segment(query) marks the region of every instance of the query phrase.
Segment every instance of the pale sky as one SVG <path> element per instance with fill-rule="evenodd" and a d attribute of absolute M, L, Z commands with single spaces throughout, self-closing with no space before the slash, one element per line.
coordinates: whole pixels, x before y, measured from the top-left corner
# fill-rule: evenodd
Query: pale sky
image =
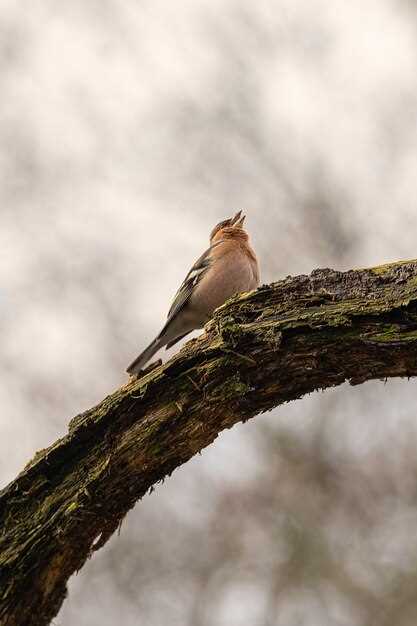
<path fill-rule="evenodd" d="M 322 267 L 346 269 L 417 257 L 417 12 L 413 2 L 296 0 L 266 1 L 153 1 L 75 0 L 66 6 L 47 0 L 13 2 L 0 0 L 0 374 L 0 483 L 9 482 L 35 452 L 65 433 L 69 418 L 97 402 L 125 381 L 124 368 L 162 327 L 172 296 L 191 265 L 206 247 L 213 224 L 243 207 L 254 246 L 259 253 L 263 283 Z M 140 543 L 145 523 L 166 534 L 175 518 L 179 536 L 192 534 L 197 543 L 206 533 L 214 503 L 228 490 L 239 492 L 263 477 L 269 462 L 258 445 L 264 428 L 293 436 L 302 444 L 316 438 L 321 420 L 326 420 L 326 452 L 331 459 L 367 459 L 417 439 L 414 421 L 415 382 L 398 381 L 316 394 L 225 433 L 201 458 L 192 461 L 128 516 L 123 542 Z M 118 539 L 113 537 L 111 550 L 104 550 L 71 583 L 70 597 L 55 623 L 60 626 L 127 625 L 163 626 L 167 623 L 195 625 L 187 609 L 196 592 L 192 578 L 183 598 L 172 582 L 191 564 L 181 561 L 181 549 L 147 598 L 125 597 L 123 578 L 116 568 Z M 216 611 L 199 623 L 211 626 L 264 625 L 264 588 L 250 580 L 241 585 L 232 577 L 216 601 Z M 336 616 L 328 617 L 303 588 L 288 598 L 273 624 L 363 625 L 362 612 L 341 596 L 335 596 Z M 393 546 L 386 558 L 394 563 L 403 548 Z M 382 522 L 375 535 L 383 542 L 388 531 Z M 244 598 L 251 598 L 252 616 L 241 606 Z M 161 558 L 149 550 L 149 563 Z M 161 607 L 161 596 L 174 599 Z M 219 565 L 215 586 L 223 574 Z M 200 493 L 203 478 L 208 489 Z"/>

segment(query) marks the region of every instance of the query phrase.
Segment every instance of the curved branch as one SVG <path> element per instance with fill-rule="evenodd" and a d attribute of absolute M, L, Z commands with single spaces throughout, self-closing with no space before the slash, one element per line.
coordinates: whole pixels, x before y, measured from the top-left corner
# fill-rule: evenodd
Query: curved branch
<path fill-rule="evenodd" d="M 188 343 L 177 356 L 113 393 L 97 406 L 71 420 L 68 434 L 48 448 L 39 452 L 21 474 L 0 493 L 0 624 L 10 626 L 44 626 L 56 615 L 66 595 L 66 582 L 73 572 L 79 570 L 93 551 L 104 545 L 130 508 L 157 483 L 215 439 L 219 432 L 280 404 L 316 390 L 338 385 L 346 381 L 356 385 L 370 379 L 417 375 L 417 260 L 368 269 L 343 272 L 316 270 L 309 276 L 291 277 L 253 292 L 236 297 L 217 310 L 202 336 Z"/>

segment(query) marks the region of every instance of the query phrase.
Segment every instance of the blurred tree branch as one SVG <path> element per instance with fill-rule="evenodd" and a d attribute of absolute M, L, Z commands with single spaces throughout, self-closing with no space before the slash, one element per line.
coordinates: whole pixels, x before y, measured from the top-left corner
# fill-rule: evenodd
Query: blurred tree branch
<path fill-rule="evenodd" d="M 188 343 L 176 357 L 129 383 L 106 398 L 97 406 L 70 421 L 68 434 L 47 449 L 40 451 L 19 476 L 0 493 L 0 624 L 5 626 L 46 625 L 56 615 L 65 597 L 67 579 L 83 565 L 92 552 L 103 546 L 119 525 L 126 513 L 148 490 L 213 441 L 220 431 L 285 402 L 316 390 L 338 385 L 346 381 L 356 385 L 374 378 L 417 375 L 417 260 L 342 273 L 330 270 L 316 270 L 310 275 L 287 279 L 234 298 L 217 311 L 201 337 Z"/>

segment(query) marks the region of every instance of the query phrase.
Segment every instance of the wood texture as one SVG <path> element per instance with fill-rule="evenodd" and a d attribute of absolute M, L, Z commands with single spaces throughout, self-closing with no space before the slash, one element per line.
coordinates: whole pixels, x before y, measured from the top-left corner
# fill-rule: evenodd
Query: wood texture
<path fill-rule="evenodd" d="M 417 261 L 408 261 L 373 268 L 342 273 L 327 269 L 314 271 L 310 276 L 291 277 L 231 300 L 217 311 L 201 337 L 188 343 L 177 356 L 105 398 L 100 404 L 71 420 L 68 434 L 47 449 L 40 451 L 16 479 L 0 492 L 0 624 L 10 626 L 39 626 L 48 624 L 57 613 L 65 597 L 67 578 L 82 567 L 87 558 L 107 541 L 129 509 L 157 483 L 213 441 L 219 432 L 276 406 L 314 391 L 348 382 L 357 385 L 369 379 L 417 375 Z"/>

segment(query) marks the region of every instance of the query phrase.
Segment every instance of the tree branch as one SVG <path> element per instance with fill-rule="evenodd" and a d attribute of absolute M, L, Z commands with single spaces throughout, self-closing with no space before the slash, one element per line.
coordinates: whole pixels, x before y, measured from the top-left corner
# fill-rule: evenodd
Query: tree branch
<path fill-rule="evenodd" d="M 316 270 L 311 275 L 290 278 L 233 299 L 217 310 L 202 336 L 192 341 L 174 358 L 108 396 L 97 406 L 76 417 L 70 422 L 68 434 L 48 448 L 39 452 L 21 474 L 0 493 L 0 624 L 10 626 L 38 626 L 48 624 L 57 613 L 65 597 L 68 577 L 83 566 L 88 556 L 106 542 L 131 506 L 158 482 L 213 441 L 219 432 L 280 404 L 316 390 L 338 385 L 346 381 L 356 385 L 371 379 L 417 375 L 417 260 L 343 273 L 330 270 Z"/>

